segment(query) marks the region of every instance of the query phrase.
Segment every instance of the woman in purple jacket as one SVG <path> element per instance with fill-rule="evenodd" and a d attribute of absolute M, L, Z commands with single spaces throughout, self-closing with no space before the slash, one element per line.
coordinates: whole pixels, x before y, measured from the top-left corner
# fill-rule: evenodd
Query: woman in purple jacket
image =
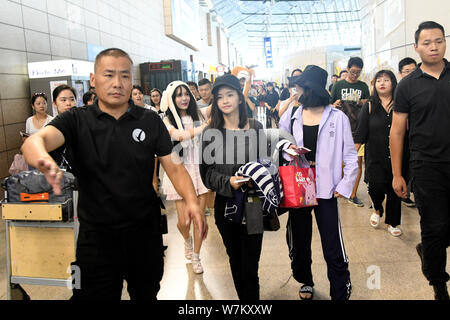
<path fill-rule="evenodd" d="M 349 120 L 345 114 L 329 105 L 329 94 L 325 88 L 328 75 L 326 71 L 316 66 L 308 66 L 303 73 L 296 81 L 296 89 L 300 96 L 301 106 L 291 119 L 291 112 L 286 112 L 280 121 L 280 128 L 292 133 L 297 143 L 289 148 L 296 150 L 300 147 L 306 147 L 312 151 L 305 155 L 311 166 L 316 168 L 316 189 L 318 201 L 318 205 L 312 208 L 290 209 L 287 230 L 287 240 L 290 251 L 291 265 L 293 276 L 302 285 L 299 292 L 300 298 L 304 300 L 312 300 L 314 292 L 314 285 L 311 268 L 312 209 L 314 211 L 321 238 L 323 252 L 327 265 L 330 284 L 330 295 L 333 300 L 349 300 L 351 293 L 350 274 L 348 270 L 348 260 L 344 246 L 339 214 L 337 198 L 341 197 L 350 198 L 358 171 L 357 154 L 355 149 Z M 285 159 L 290 161 L 291 157 L 284 153 Z M 342 178 L 342 167 L 344 163 L 344 175 Z"/>

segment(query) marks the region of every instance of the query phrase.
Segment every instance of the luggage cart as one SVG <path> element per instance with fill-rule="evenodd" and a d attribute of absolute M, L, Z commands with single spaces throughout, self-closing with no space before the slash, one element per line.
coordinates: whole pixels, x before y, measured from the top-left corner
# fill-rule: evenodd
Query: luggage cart
<path fill-rule="evenodd" d="M 63 221 L 62 204 L 43 204 L 35 203 L 31 204 L 2 203 L 2 216 L 5 221 L 6 233 L 6 247 L 7 299 L 12 301 L 12 291 L 15 286 L 20 284 L 50 286 L 54 286 L 72 288 L 72 272 L 71 263 L 75 261 L 76 244 L 78 236 L 79 225 L 77 213 L 78 192 L 74 191 L 73 198 L 73 215 L 67 221 Z"/>

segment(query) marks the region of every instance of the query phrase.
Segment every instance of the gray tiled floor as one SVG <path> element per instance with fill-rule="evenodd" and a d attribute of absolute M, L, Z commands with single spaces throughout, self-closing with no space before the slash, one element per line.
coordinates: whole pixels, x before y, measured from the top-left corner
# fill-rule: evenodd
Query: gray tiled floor
<path fill-rule="evenodd" d="M 365 184 L 361 184 L 358 196 L 367 205 L 363 208 L 356 208 L 345 200 L 340 200 L 340 211 L 345 244 L 350 263 L 349 265 L 353 287 L 352 300 L 406 300 L 413 299 L 422 300 L 433 299 L 433 291 L 421 273 L 419 260 L 414 247 L 420 240 L 419 216 L 416 209 L 402 207 L 403 217 L 401 229 L 405 233 L 397 239 L 390 235 L 383 224 L 376 230 L 369 225 L 371 211 Z M 190 264 L 183 257 L 183 240 L 176 227 L 176 215 L 173 204 L 168 204 L 169 234 L 164 236 L 164 241 L 169 247 L 166 252 L 165 271 L 158 298 L 162 300 L 200 300 L 219 299 L 232 300 L 237 299 L 232 280 L 227 257 L 221 238 L 215 225 L 213 216 L 208 216 L 209 235 L 201 251 L 202 262 L 205 270 L 204 275 L 195 275 Z M 291 273 L 287 247 L 285 241 L 285 228 L 287 216 L 283 215 L 281 219 L 282 228 L 277 232 L 265 232 L 259 272 L 261 289 L 261 299 L 266 300 L 297 300 L 299 284 L 293 279 L 288 280 Z M 312 248 L 313 272 L 316 285 L 315 299 L 325 300 L 329 299 L 329 285 L 318 232 L 314 225 Z M 23 286 L 33 299 L 48 300 L 70 298 L 71 292 L 64 288 L 33 286 Z M 5 245 L 4 224 L 2 220 L 0 230 L 0 299 L 6 299 L 5 260 Z M 379 289 L 369 289 L 367 284 L 370 276 L 368 272 L 372 266 L 378 267 L 381 275 Z M 124 288 L 123 298 L 128 300 L 128 294 Z"/>

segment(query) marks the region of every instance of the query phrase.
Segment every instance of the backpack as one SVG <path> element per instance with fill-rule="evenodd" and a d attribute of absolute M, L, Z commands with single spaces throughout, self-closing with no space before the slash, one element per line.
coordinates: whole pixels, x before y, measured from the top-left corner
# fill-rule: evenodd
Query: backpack
<path fill-rule="evenodd" d="M 352 133 L 355 133 L 357 126 L 357 122 L 359 114 L 362 108 L 362 105 L 352 101 L 342 101 L 342 102 L 341 106 L 336 108 L 345 113 L 346 114 L 350 121 L 350 122 Z"/>

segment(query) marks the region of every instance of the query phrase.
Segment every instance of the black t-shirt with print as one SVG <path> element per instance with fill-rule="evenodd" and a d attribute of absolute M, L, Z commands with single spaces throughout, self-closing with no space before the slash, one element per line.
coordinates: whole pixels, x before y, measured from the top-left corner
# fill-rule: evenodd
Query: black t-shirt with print
<path fill-rule="evenodd" d="M 370 92 L 367 84 L 361 81 L 357 81 L 356 83 L 350 83 L 344 80 L 338 82 L 333 86 L 330 99 L 330 103 L 332 104 L 338 100 L 353 102 L 358 102 L 363 99 L 368 99 L 370 96 Z"/>
<path fill-rule="evenodd" d="M 55 118 L 49 125 L 56 127 L 65 137 L 66 145 L 72 149 L 72 160 L 77 169 L 77 176 L 79 188 L 79 196 L 78 215 L 80 222 L 96 228 L 108 228 L 117 229 L 135 225 L 147 220 L 154 228 L 154 233 L 159 232 L 159 222 L 160 216 L 159 203 L 152 185 L 155 155 L 162 157 L 172 154 L 172 142 L 166 127 L 158 115 L 153 111 L 137 107 L 130 101 L 130 108 L 118 121 L 110 115 L 101 111 L 96 103 L 88 108 L 73 108 Z"/>
<path fill-rule="evenodd" d="M 417 69 L 400 82 L 396 90 L 394 112 L 407 113 L 409 116 L 410 157 L 411 161 L 417 160 L 422 161 L 450 163 L 450 136 L 449 132 L 450 120 L 450 63 L 444 59 L 445 63 L 445 67 L 440 76 L 439 80 L 423 72 L 420 64 Z"/>

